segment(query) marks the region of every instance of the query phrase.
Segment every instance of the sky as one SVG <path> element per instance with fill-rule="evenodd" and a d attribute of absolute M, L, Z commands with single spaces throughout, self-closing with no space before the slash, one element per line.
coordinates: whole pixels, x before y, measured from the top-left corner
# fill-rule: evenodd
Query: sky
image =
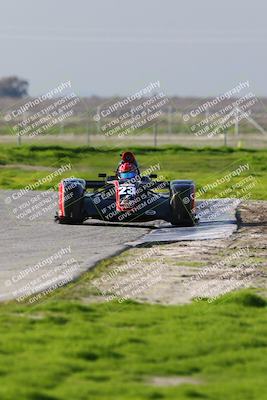
<path fill-rule="evenodd" d="M 249 80 L 252 91 L 259 96 L 267 96 L 267 26 L 266 22 L 267 8 L 266 0 L 245 1 L 241 0 L 226 0 L 222 1 L 206 0 L 133 0 L 77 0 L 69 2 L 65 0 L 47 0 L 42 2 L 34 0 L 0 0 L 1 12 L 0 41 L 1 50 L 0 77 L 15 75 L 28 80 L 30 84 L 29 91 L 32 96 L 39 95 L 69 79 L 77 95 L 122 96 L 134 93 L 150 83 L 159 80 L 161 87 L 167 95 L 190 96 L 215 96 L 236 86 L 240 82 Z"/>

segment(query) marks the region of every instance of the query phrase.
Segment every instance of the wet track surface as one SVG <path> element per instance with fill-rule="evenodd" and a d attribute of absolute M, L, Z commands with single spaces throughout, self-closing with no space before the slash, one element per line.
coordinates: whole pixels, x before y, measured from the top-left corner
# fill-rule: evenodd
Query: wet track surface
<path fill-rule="evenodd" d="M 26 192 L 20 198 L 17 191 L 0 191 L 0 198 L 1 205 L 0 216 L 0 301 L 11 299 L 22 299 L 28 295 L 38 292 L 50 287 L 56 288 L 74 279 L 103 259 L 122 251 L 131 243 L 131 245 L 153 242 L 177 240 L 191 240 L 195 238 L 199 239 L 223 237 L 219 235 L 230 235 L 236 227 L 234 223 L 234 212 L 236 205 L 231 199 L 228 204 L 225 212 L 222 206 L 220 215 L 216 217 L 215 213 L 222 205 L 221 200 L 217 203 L 207 203 L 200 211 L 203 215 L 199 226 L 191 228 L 174 228 L 165 223 L 133 224 L 107 224 L 100 221 L 94 221 L 90 220 L 82 225 L 59 225 L 53 222 L 57 201 L 56 194 L 44 192 Z"/>

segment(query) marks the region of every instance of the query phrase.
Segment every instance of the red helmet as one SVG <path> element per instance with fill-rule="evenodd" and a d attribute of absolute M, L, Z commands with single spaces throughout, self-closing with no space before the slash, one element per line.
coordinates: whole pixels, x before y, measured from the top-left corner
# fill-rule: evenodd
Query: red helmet
<path fill-rule="evenodd" d="M 133 163 L 125 162 L 126 163 L 122 163 L 119 167 L 118 174 L 120 178 L 125 179 L 129 179 L 134 178 L 137 174 L 137 169 L 135 165 Z"/>
<path fill-rule="evenodd" d="M 122 159 L 125 163 L 134 163 L 135 161 L 135 157 L 133 153 L 129 151 L 125 152 L 124 151 L 121 155 Z"/>

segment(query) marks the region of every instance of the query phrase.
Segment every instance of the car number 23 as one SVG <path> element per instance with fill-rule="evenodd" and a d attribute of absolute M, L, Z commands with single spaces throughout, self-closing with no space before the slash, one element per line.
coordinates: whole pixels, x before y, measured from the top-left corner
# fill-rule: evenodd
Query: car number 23
<path fill-rule="evenodd" d="M 119 189 L 119 194 L 122 195 L 135 195 L 136 193 L 136 189 L 134 185 L 126 185 L 124 186 L 120 186 Z"/>

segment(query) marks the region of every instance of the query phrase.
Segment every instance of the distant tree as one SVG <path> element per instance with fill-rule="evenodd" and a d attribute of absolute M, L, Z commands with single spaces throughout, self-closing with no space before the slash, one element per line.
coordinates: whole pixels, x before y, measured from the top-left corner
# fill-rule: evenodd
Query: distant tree
<path fill-rule="evenodd" d="M 28 81 L 19 78 L 15 76 L 10 76 L 12 77 L 7 77 L 0 79 L 0 97 L 10 97 L 21 98 L 28 95 L 28 85 L 29 85 Z"/>

